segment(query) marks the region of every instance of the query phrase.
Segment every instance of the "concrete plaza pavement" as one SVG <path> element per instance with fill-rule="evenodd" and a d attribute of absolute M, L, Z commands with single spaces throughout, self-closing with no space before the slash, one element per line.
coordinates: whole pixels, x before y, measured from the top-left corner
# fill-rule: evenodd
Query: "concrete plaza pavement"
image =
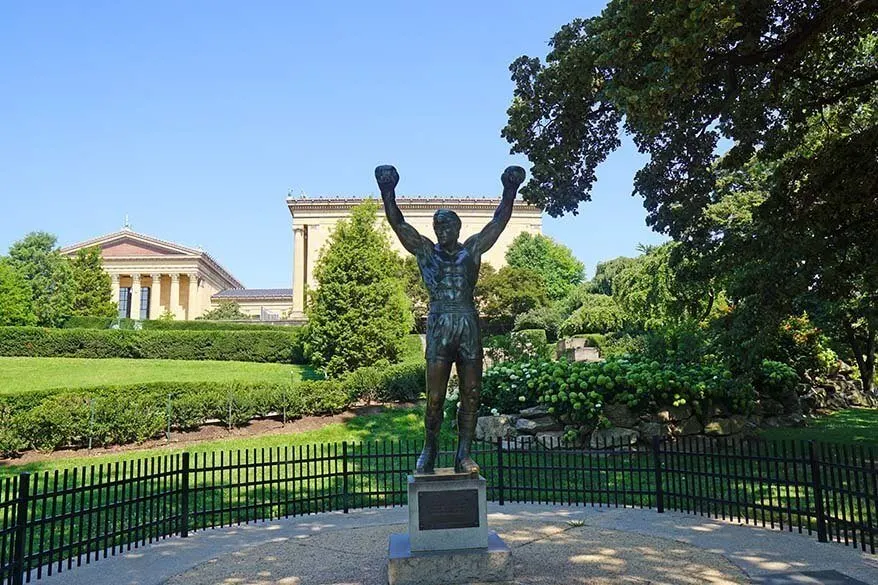
<path fill-rule="evenodd" d="M 653 510 L 518 504 L 489 504 L 488 523 L 511 547 L 515 564 L 515 585 L 545 584 L 718 585 L 753 583 L 768 585 L 878 585 L 878 557 L 838 543 L 818 543 L 816 537 L 674 512 L 659 514 Z M 47 585 L 375 585 L 386 583 L 387 544 L 390 533 L 406 531 L 407 510 L 403 507 L 328 513 L 196 532 L 185 538 L 173 537 L 41 579 Z"/>

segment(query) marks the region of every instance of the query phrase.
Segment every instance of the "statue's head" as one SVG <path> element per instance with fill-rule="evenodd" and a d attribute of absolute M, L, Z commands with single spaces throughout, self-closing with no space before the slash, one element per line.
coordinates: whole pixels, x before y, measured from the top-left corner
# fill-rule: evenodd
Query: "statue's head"
<path fill-rule="evenodd" d="M 433 219 L 434 230 L 436 234 L 438 242 L 441 246 L 446 246 L 457 242 L 459 237 L 461 226 L 461 221 L 458 215 L 454 211 L 446 209 L 440 209 L 435 212 Z"/>

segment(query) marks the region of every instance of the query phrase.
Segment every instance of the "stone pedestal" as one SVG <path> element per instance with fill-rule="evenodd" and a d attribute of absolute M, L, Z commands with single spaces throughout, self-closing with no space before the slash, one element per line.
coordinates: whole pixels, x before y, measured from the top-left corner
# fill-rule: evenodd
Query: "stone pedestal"
<path fill-rule="evenodd" d="M 511 551 L 495 532 L 487 530 L 486 480 L 481 476 L 455 473 L 453 469 L 437 469 L 436 473 L 408 476 L 409 533 L 391 535 L 388 560 L 388 580 L 390 585 L 442 585 L 460 583 L 509 580 L 513 577 Z"/>

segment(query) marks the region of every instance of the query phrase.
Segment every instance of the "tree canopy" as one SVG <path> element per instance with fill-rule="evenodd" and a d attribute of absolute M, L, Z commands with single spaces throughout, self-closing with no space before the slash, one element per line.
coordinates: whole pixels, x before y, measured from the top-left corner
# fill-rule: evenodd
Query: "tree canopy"
<path fill-rule="evenodd" d="M 575 287 L 583 281 L 585 268 L 582 262 L 575 258 L 570 248 L 558 243 L 552 239 L 543 235 L 524 232 L 518 235 L 507 250 L 506 255 L 506 260 L 509 265 L 518 268 L 534 270 L 541 276 L 545 284 L 548 297 L 552 300 L 559 300 L 568 294 Z"/>
<path fill-rule="evenodd" d="M 33 325 L 37 322 L 31 306 L 31 289 L 24 277 L 4 258 L 0 258 L 0 325 Z"/>
<path fill-rule="evenodd" d="M 511 65 L 516 90 L 504 134 L 515 152 L 526 153 L 533 166 L 523 197 L 555 215 L 573 211 L 590 197 L 597 167 L 620 143 L 620 133 L 625 130 L 648 160 L 635 176 L 634 193 L 643 196 L 649 225 L 679 242 L 671 257 L 678 287 L 727 289 L 733 315 L 763 329 L 805 309 L 848 342 L 868 388 L 871 382 L 878 317 L 878 268 L 873 256 L 878 242 L 878 26 L 878 3 L 872 0 L 695 0 L 691 2 L 611 0 L 599 17 L 574 20 L 554 35 L 546 62 L 524 56 Z"/>
<path fill-rule="evenodd" d="M 376 227 L 377 203 L 371 199 L 352 208 L 350 219 L 338 222 L 315 266 L 314 275 L 319 285 L 310 295 L 307 311 L 309 321 L 308 346 L 312 361 L 330 376 L 337 376 L 362 366 L 372 365 L 382 360 L 396 362 L 403 353 L 405 336 L 410 332 L 414 323 L 409 300 L 400 277 L 402 261 L 392 249 L 387 232 Z"/>
<path fill-rule="evenodd" d="M 30 285 L 32 307 L 38 326 L 57 326 L 72 312 L 73 288 L 71 284 L 71 270 L 68 262 L 55 247 L 57 237 L 45 232 L 33 232 L 13 244 L 9 250 L 8 262 Z"/>
<path fill-rule="evenodd" d="M 498 329 L 512 330 L 516 316 L 536 308 L 548 306 L 549 302 L 545 284 L 540 274 L 534 270 L 507 265 L 496 271 L 480 271 L 480 276 L 476 289 L 476 294 L 481 314 L 496 324 Z"/>

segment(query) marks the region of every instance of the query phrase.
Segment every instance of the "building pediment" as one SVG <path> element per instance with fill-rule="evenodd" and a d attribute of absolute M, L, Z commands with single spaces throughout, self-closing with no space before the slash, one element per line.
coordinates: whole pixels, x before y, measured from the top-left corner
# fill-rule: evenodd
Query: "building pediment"
<path fill-rule="evenodd" d="M 125 273 L 124 268 L 133 269 L 137 267 L 142 270 L 160 272 L 167 267 L 166 262 L 170 262 L 173 269 L 179 271 L 196 271 L 200 274 L 210 276 L 217 284 L 219 289 L 232 288 L 243 288 L 243 284 L 205 252 L 200 249 L 195 249 L 135 232 L 129 229 L 125 229 L 63 248 L 59 252 L 72 257 L 78 250 L 98 246 L 102 256 L 115 273 Z M 185 260 L 188 264 L 180 264 L 179 260 Z M 144 263 L 151 265 L 148 270 Z"/>
<path fill-rule="evenodd" d="M 96 246 L 100 248 L 103 257 L 135 257 L 200 256 L 200 251 L 127 230 L 118 232 L 62 248 L 61 253 L 72 255 L 80 249 Z"/>

